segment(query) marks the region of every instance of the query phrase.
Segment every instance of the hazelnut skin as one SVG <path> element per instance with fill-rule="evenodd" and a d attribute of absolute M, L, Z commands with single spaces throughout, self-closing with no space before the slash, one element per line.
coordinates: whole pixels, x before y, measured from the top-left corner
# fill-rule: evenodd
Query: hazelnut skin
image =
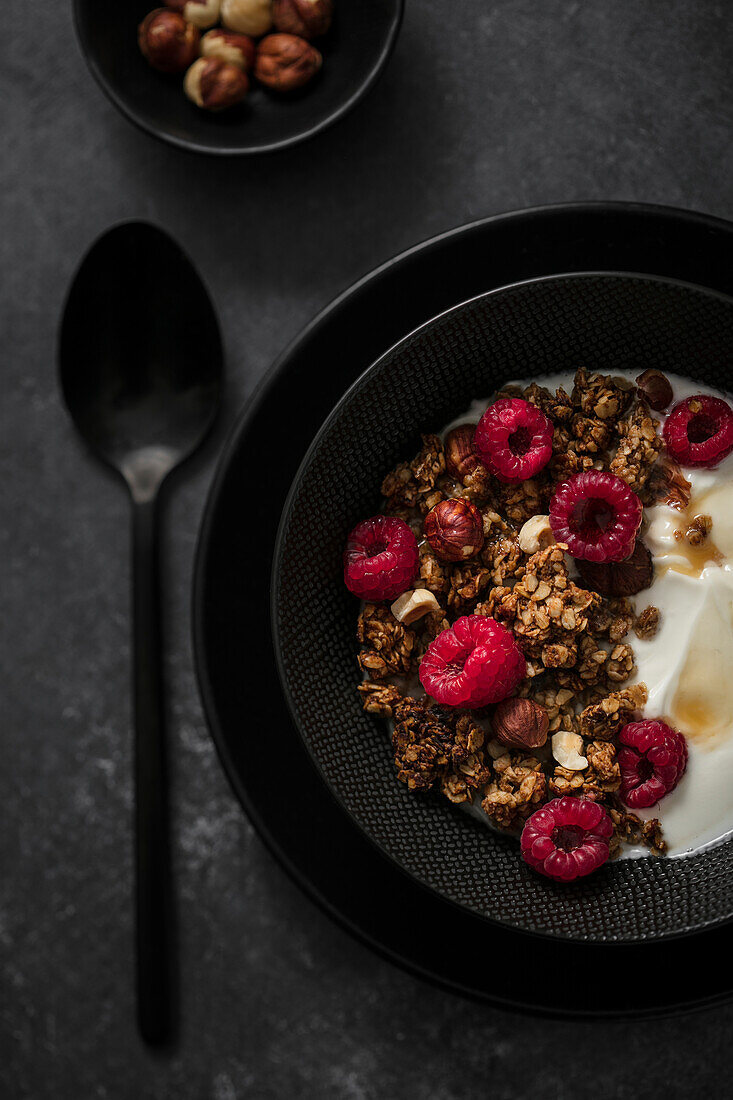
<path fill-rule="evenodd" d="M 651 409 L 657 411 L 665 410 L 673 400 L 673 391 L 670 382 L 662 372 L 649 368 L 636 378 L 636 383 L 640 396 L 644 398 Z"/>
<path fill-rule="evenodd" d="M 187 69 L 198 56 L 200 36 L 197 28 L 186 22 L 182 16 L 166 9 L 157 9 L 148 14 L 138 27 L 138 40 L 140 49 L 144 56 L 152 67 L 164 73 L 179 73 Z"/>
<path fill-rule="evenodd" d="M 216 58 L 203 57 L 195 61 L 188 71 L 184 80 L 184 88 L 186 95 L 198 106 L 213 113 L 235 106 L 245 98 L 249 89 L 249 80 L 243 71 L 238 67 Z"/>
<path fill-rule="evenodd" d="M 583 584 L 590 589 L 608 597 L 628 597 L 636 594 L 651 586 L 654 576 L 654 566 L 651 553 L 642 541 L 637 540 L 633 551 L 627 559 L 617 562 L 597 563 L 576 559 L 576 564 Z"/>
<path fill-rule="evenodd" d="M 201 40 L 201 53 L 203 57 L 215 58 L 237 66 L 245 72 L 250 71 L 253 67 L 256 49 L 253 39 L 245 35 L 220 29 L 215 29 L 206 33 Z"/>
<path fill-rule="evenodd" d="M 273 10 L 274 24 L 278 31 L 295 35 L 309 40 L 326 34 L 330 27 L 333 15 L 333 0 L 274 0 Z"/>
<path fill-rule="evenodd" d="M 492 720 L 492 725 L 495 739 L 505 746 L 523 749 L 536 749 L 546 743 L 549 729 L 549 717 L 546 708 L 531 700 L 514 697 L 500 702 L 495 709 Z"/>
<path fill-rule="evenodd" d="M 255 62 L 255 76 L 265 86 L 279 92 L 288 92 L 301 87 L 308 83 L 320 69 L 322 64 L 322 57 L 319 51 L 304 39 L 292 35 L 279 33 L 270 35 L 260 43 Z"/>
<path fill-rule="evenodd" d="M 443 561 L 458 562 L 466 561 L 476 555 L 481 549 L 484 542 L 483 521 L 480 513 L 474 504 L 460 497 L 441 501 L 426 515 L 424 523 L 424 534 L 437 557 Z"/>
<path fill-rule="evenodd" d="M 165 0 L 166 6 L 181 14 L 188 22 L 201 29 L 205 29 L 213 26 L 219 21 L 221 5 L 221 0 Z"/>
<path fill-rule="evenodd" d="M 445 438 L 444 448 L 446 459 L 446 467 L 449 474 L 461 482 L 481 464 L 473 448 L 473 440 L 475 433 L 475 424 L 465 424 L 452 429 Z"/>
<path fill-rule="evenodd" d="M 255 37 L 259 37 L 267 33 L 272 28 L 272 0 L 223 0 L 221 8 L 221 20 L 226 28 Z"/>

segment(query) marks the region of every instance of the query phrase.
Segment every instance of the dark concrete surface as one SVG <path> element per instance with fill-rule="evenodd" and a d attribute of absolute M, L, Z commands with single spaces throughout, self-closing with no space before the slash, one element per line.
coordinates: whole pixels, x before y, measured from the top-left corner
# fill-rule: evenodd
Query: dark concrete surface
<path fill-rule="evenodd" d="M 229 791 L 202 718 L 192 665 L 189 612 L 192 559 L 200 516 L 222 435 L 276 354 L 321 307 L 362 273 L 406 246 L 443 229 L 486 214 L 543 202 L 614 198 L 670 203 L 733 217 L 733 26 L 728 5 L 707 0 L 411 0 L 396 55 L 377 90 L 345 123 L 310 144 L 271 159 L 227 163 L 189 157 L 136 132 L 102 97 L 78 52 L 67 2 L 3 5 L 2 115 L 2 390 L 0 440 L 2 568 L 2 768 L 0 772 L 0 1096 L 7 1097 L 333 1098 L 402 1100 L 471 1097 L 624 1100 L 726 1095 L 731 1065 L 733 1006 L 653 1023 L 572 1024 L 528 1019 L 468 1003 L 425 986 L 372 955 L 329 922 L 284 876 L 262 847 Z M 198 262 L 220 312 L 228 353 L 229 393 L 222 428 L 202 462 L 178 483 L 167 508 L 165 538 L 177 889 L 181 923 L 182 1031 L 176 1051 L 157 1056 L 142 1048 L 133 1023 L 132 971 L 127 500 L 121 488 L 84 454 L 60 405 L 55 378 L 55 334 L 62 297 L 82 250 L 108 224 L 130 216 L 150 217 L 175 234 Z M 536 982 L 673 981 L 674 975 L 553 973 L 537 972 Z M 492 952 L 490 939 L 469 949 Z"/>

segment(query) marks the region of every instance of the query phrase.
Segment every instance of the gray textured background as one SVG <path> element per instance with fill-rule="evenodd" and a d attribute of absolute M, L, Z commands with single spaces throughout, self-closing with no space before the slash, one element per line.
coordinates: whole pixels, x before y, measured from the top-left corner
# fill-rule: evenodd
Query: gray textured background
<path fill-rule="evenodd" d="M 572 1024 L 530 1020 L 464 1002 L 414 981 L 353 942 L 300 895 L 266 854 L 232 798 L 202 720 L 191 661 L 189 603 L 193 549 L 220 433 L 203 463 L 178 485 L 166 514 L 166 532 L 177 886 L 181 917 L 183 1025 L 178 1052 L 158 1058 L 141 1048 L 132 1022 L 127 502 L 121 489 L 84 455 L 60 406 L 55 383 L 55 331 L 66 284 L 85 246 L 111 222 L 134 215 L 154 219 L 176 235 L 201 267 L 220 312 L 228 350 L 229 394 L 222 432 L 282 346 L 335 294 L 376 263 L 430 234 L 482 215 L 548 201 L 613 198 L 671 203 L 733 217 L 733 15 L 726 4 L 695 0 L 412 0 L 392 65 L 371 97 L 343 125 L 301 148 L 269 160 L 225 163 L 187 157 L 133 130 L 100 95 L 78 54 L 68 4 L 42 0 L 4 10 L 0 86 L 5 135 L 0 166 L 3 372 L 0 432 L 3 752 L 0 845 L 0 1092 L 3 1097 L 348 1098 L 582 1098 L 592 1093 L 601 1100 L 725 1094 L 733 1007 L 655 1023 Z M 550 973 L 536 981 L 654 981 L 659 976 Z"/>

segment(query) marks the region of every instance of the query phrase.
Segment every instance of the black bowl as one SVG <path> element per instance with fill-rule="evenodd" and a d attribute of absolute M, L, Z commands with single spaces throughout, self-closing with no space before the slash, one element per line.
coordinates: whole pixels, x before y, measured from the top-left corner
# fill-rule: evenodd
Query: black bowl
<path fill-rule="evenodd" d="M 74 0 L 77 31 L 82 49 L 93 75 L 114 104 L 133 122 L 155 136 L 192 151 L 223 155 L 243 155 L 274 151 L 307 139 L 341 118 L 365 96 L 381 74 L 398 36 L 405 0 L 337 0 L 336 14 L 331 32 L 316 44 L 324 55 L 324 67 L 311 85 L 292 95 L 277 95 L 255 86 L 244 104 L 214 116 L 197 108 L 184 95 L 181 76 L 166 76 L 151 69 L 140 53 L 137 42 L 137 26 L 149 11 L 162 5 L 163 0 L 120 0 L 112 5 L 95 0 Z"/>
<path fill-rule="evenodd" d="M 505 380 L 573 370 L 580 364 L 607 372 L 655 367 L 688 375 L 724 389 L 732 389 L 733 300 L 682 283 L 625 275 L 577 275 L 538 280 L 492 292 L 459 306 L 417 330 L 381 358 L 347 392 L 319 432 L 298 473 L 283 514 L 273 569 L 273 628 L 282 682 L 294 720 L 312 757 L 333 794 L 370 839 L 424 886 L 488 919 L 540 934 L 599 942 L 654 939 L 691 932 L 729 919 L 733 913 L 733 840 L 687 858 L 626 860 L 609 865 L 585 880 L 561 887 L 535 874 L 520 860 L 516 841 L 495 834 L 437 796 L 412 794 L 396 779 L 385 724 L 362 712 L 358 696 L 355 633 L 357 605 L 342 584 L 341 557 L 346 534 L 358 520 L 379 509 L 378 485 L 386 471 L 419 448 L 419 431 L 436 430 L 466 409 L 474 398 L 487 397 Z"/>

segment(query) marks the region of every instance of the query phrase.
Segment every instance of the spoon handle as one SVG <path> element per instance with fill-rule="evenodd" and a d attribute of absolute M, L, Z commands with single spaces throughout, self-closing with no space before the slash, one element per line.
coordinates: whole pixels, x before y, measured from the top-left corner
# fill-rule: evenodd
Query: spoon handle
<path fill-rule="evenodd" d="M 156 500 L 154 494 L 151 499 L 133 501 L 133 594 L 134 666 L 136 877 L 137 941 L 137 997 L 139 1030 L 147 1043 L 156 1044 L 164 1042 L 169 1032 L 170 1003 L 169 986 L 170 865 L 162 660 L 162 653 Z"/>

